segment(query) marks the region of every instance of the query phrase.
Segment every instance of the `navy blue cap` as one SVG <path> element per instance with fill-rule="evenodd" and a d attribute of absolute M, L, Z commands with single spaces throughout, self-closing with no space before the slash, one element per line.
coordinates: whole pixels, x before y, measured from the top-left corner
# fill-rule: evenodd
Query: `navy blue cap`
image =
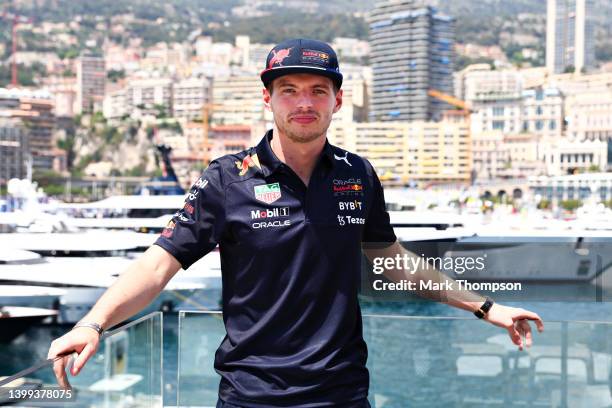
<path fill-rule="evenodd" d="M 275 46 L 268 55 L 266 62 L 266 69 L 262 71 L 260 75 L 265 87 L 275 79 L 283 75 L 299 73 L 307 73 L 316 74 L 328 77 L 333 80 L 339 89 L 342 85 L 343 77 L 340 72 L 336 53 L 329 45 L 321 41 L 309 39 L 291 39 L 283 42 Z"/>

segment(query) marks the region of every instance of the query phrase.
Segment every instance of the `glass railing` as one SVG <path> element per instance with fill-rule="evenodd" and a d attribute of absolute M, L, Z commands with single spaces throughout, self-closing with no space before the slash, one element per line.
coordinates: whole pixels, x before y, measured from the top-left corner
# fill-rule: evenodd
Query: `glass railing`
<path fill-rule="evenodd" d="M 177 407 L 193 406 L 204 407 L 215 407 L 217 402 L 219 378 L 213 367 L 216 350 L 225 336 L 225 331 L 221 312 L 180 311 L 179 316 L 177 394 Z"/>
<path fill-rule="evenodd" d="M 120 408 L 125 407 L 163 407 L 162 356 L 162 336 L 163 318 L 161 312 L 154 312 L 104 334 L 98 350 L 77 376 L 67 375 L 72 387 L 70 391 L 59 389 L 54 376 L 52 362 L 45 360 L 40 363 L 11 376 L 14 380 L 0 387 L 0 406 L 8 405 L 27 406 L 64 406 Z M 8 377 L 0 378 L 0 384 L 12 379 L 7 375 L 13 373 L 2 373 Z"/>
<path fill-rule="evenodd" d="M 375 408 L 433 407 L 569 407 L 600 408 L 612 406 L 612 324 L 589 322 L 547 322 L 544 333 L 534 333 L 534 345 L 528 350 L 520 351 L 512 344 L 505 330 L 475 319 L 363 315 L 363 331 L 369 350 L 368 365 L 371 377 L 370 402 Z M 214 354 L 225 334 L 221 314 L 205 312 L 180 312 L 179 317 L 179 354 L 177 392 L 177 406 L 216 406 L 219 378 L 213 368 Z"/>

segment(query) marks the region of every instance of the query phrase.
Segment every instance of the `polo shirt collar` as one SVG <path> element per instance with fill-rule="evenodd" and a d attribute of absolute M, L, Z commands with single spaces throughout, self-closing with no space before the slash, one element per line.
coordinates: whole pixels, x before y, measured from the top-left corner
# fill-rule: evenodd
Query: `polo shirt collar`
<path fill-rule="evenodd" d="M 267 176 L 275 172 L 283 163 L 276 156 L 271 147 L 270 142 L 274 131 L 271 129 L 266 132 L 266 134 L 255 148 L 255 150 L 264 176 Z M 334 151 L 327 138 L 320 158 L 332 168 L 335 166 Z"/>

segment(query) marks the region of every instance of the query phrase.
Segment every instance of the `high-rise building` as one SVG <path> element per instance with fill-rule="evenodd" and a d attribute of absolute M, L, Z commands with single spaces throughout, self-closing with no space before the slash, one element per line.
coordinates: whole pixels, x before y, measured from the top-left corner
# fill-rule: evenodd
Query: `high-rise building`
<path fill-rule="evenodd" d="M 434 89 L 449 94 L 453 94 L 453 63 L 454 19 L 441 13 L 420 0 L 386 0 L 378 3 L 372 11 L 370 17 L 370 59 L 373 69 L 373 85 L 370 116 L 370 121 L 393 121 L 440 120 L 443 111 L 449 109 L 448 105 L 428 95 L 428 90 Z"/>
<path fill-rule="evenodd" d="M 231 125 L 235 124 L 248 125 L 252 125 L 259 122 L 265 122 L 272 123 L 272 116 L 271 112 L 265 109 L 262 97 L 262 91 L 263 87 L 259 76 L 236 76 L 215 78 L 212 91 L 214 108 L 211 111 L 211 123 L 214 125 Z"/>
<path fill-rule="evenodd" d="M 163 109 L 168 116 L 172 114 L 172 102 L 173 80 L 169 77 L 162 77 L 160 78 L 134 78 L 129 80 L 126 95 L 126 103 L 128 112 L 132 112 L 135 108 L 153 111 Z"/>
<path fill-rule="evenodd" d="M 594 21 L 593 23 L 594 0 L 548 0 L 547 7 L 547 24 L 546 65 L 549 73 L 561 73 L 571 71 L 580 72 L 587 71 L 594 66 L 595 58 L 594 52 L 595 44 Z"/>
<path fill-rule="evenodd" d="M 202 109 L 204 105 L 210 103 L 211 97 L 211 82 L 208 78 L 202 77 L 203 78 L 191 77 L 175 82 L 173 86 L 173 101 L 172 105 L 174 118 L 192 120 L 198 118 L 202 119 Z"/>
<path fill-rule="evenodd" d="M 54 105 L 51 95 L 44 91 L 34 91 L 15 88 L 10 90 L 0 89 L 0 114 L 5 117 L 20 120 L 27 134 L 29 151 L 32 161 L 32 167 L 36 170 L 46 170 L 53 169 L 61 171 L 65 168 L 61 152 L 56 147 L 56 142 L 54 138 L 54 131 L 56 127 L 56 117 L 54 113 Z"/>
<path fill-rule="evenodd" d="M 105 92 L 106 76 L 105 62 L 103 58 L 91 56 L 81 56 L 77 61 L 77 113 L 83 113 L 85 112 L 92 113 L 96 108 L 101 110 Z"/>
<path fill-rule="evenodd" d="M 0 160 L 0 184 L 6 184 L 11 178 L 26 178 L 27 174 L 27 163 L 29 159 L 29 134 L 20 120 L 14 118 L 0 117 L 0 156 L 3 160 Z"/>

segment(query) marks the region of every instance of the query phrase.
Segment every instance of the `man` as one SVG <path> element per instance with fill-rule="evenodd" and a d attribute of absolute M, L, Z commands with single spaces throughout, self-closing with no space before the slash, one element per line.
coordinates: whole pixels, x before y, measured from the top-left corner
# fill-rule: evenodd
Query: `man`
<path fill-rule="evenodd" d="M 330 407 L 353 408 L 369 407 L 367 399 L 369 380 L 358 296 L 362 242 L 377 243 L 367 253 L 369 257 L 407 253 L 397 242 L 386 211 L 381 185 L 370 163 L 362 158 L 329 144 L 326 135 L 332 116 L 342 105 L 342 77 L 335 52 L 324 42 L 297 39 L 283 42 L 271 51 L 261 78 L 264 84 L 263 101 L 274 114 L 274 126 L 254 148 L 213 161 L 190 191 L 183 209 L 178 212 L 154 245 L 122 275 L 81 322 L 70 332 L 52 343 L 49 358 L 71 351 L 79 353 L 72 370 L 75 376 L 97 348 L 99 332 L 126 319 L 147 305 L 181 267 L 186 268 L 219 244 L 222 264 L 224 324 L 228 333 L 216 353 L 215 368 L 221 376 L 218 407 Z M 472 293 L 444 293 L 442 301 L 473 312 L 494 324 L 506 328 L 515 344 L 522 348 L 524 335 L 528 347 L 531 342 L 531 329 L 524 319 L 535 320 L 539 330 L 543 328 L 541 320 L 535 313 L 494 304 Z M 423 271 L 411 276 L 399 270 L 390 270 L 387 275 L 392 279 L 450 279 L 438 273 Z M 66 358 L 59 358 L 54 366 L 60 385 L 68 386 L 64 370 Z"/>

